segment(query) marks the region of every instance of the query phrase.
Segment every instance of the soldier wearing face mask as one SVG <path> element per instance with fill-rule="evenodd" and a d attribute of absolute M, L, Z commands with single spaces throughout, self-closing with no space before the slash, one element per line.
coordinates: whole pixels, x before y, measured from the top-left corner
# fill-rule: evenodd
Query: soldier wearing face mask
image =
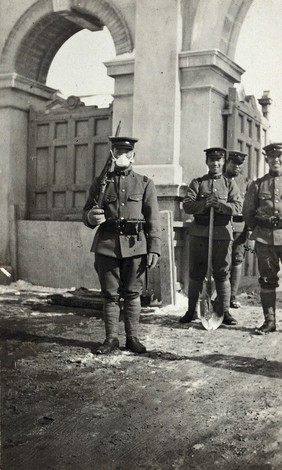
<path fill-rule="evenodd" d="M 124 315 L 126 338 L 126 348 L 135 353 L 145 353 L 147 348 L 138 340 L 138 330 L 141 307 L 140 297 L 143 287 L 146 268 L 152 269 L 156 266 L 160 252 L 160 221 L 156 190 L 153 181 L 147 177 L 134 172 L 132 166 L 135 157 L 134 148 L 137 139 L 125 137 L 108 137 L 112 144 L 111 156 L 112 160 L 112 170 L 108 175 L 101 208 L 97 207 L 101 188 L 99 176 L 90 187 L 89 196 L 83 211 L 83 220 L 85 225 L 90 228 L 99 227 L 95 235 L 91 251 L 95 252 L 95 268 L 98 274 L 103 298 L 103 312 L 105 324 L 105 342 L 98 348 L 97 353 L 104 354 L 109 353 L 119 347 L 118 335 L 120 310 L 120 298 L 124 298 Z"/>

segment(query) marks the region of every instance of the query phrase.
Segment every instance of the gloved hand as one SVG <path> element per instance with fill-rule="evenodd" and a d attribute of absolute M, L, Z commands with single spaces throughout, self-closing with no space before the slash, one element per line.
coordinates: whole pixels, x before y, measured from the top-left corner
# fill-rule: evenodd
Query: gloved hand
<path fill-rule="evenodd" d="M 218 196 L 215 194 L 213 193 L 209 195 L 206 200 L 206 207 L 210 207 L 219 208 L 219 203 Z"/>
<path fill-rule="evenodd" d="M 88 213 L 87 215 L 87 219 L 90 225 L 96 226 L 102 224 L 106 219 L 105 220 L 104 210 L 97 207 L 93 207 Z"/>
<path fill-rule="evenodd" d="M 149 269 L 153 269 L 156 265 L 158 261 L 159 255 L 155 253 L 149 253 L 147 257 L 147 265 Z"/>

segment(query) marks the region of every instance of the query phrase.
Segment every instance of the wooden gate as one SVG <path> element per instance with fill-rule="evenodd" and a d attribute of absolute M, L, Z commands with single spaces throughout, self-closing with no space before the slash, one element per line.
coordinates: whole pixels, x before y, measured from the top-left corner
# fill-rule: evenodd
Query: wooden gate
<path fill-rule="evenodd" d="M 108 138 L 112 130 L 112 108 L 98 108 L 94 106 L 84 106 L 77 97 L 72 96 L 62 103 L 56 104 L 43 112 L 30 111 L 29 140 L 28 177 L 27 183 L 28 193 L 28 218 L 44 220 L 80 220 L 82 208 L 85 203 L 89 187 L 94 177 L 99 174 L 104 165 L 109 154 L 109 143 Z"/>

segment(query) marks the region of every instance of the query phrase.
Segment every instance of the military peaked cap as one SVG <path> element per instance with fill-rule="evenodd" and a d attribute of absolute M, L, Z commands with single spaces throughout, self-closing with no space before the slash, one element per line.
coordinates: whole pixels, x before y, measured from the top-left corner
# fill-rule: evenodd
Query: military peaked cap
<path fill-rule="evenodd" d="M 273 143 L 266 145 L 263 149 L 267 155 L 268 154 L 282 153 L 282 143 Z"/>
<path fill-rule="evenodd" d="M 138 142 L 138 139 L 130 137 L 110 136 L 109 139 L 111 141 L 112 145 L 112 147 L 119 148 L 125 148 L 131 150 L 133 150 L 135 143 Z"/>
<path fill-rule="evenodd" d="M 226 149 L 221 147 L 213 147 L 211 148 L 205 149 L 204 152 L 206 153 L 206 157 L 225 157 L 226 155 Z"/>
<path fill-rule="evenodd" d="M 247 155 L 246 153 L 240 151 L 234 150 L 229 150 L 228 153 L 228 160 L 232 160 L 234 162 L 238 164 L 243 164 Z"/>

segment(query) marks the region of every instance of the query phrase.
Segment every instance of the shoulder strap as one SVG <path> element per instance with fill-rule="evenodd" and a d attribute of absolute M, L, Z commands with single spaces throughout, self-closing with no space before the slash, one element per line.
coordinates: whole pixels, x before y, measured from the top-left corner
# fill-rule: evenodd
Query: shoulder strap
<path fill-rule="evenodd" d="M 260 193 L 260 191 L 262 180 L 263 177 L 258 178 L 255 182 L 257 183 L 258 189 L 258 193 Z"/>

